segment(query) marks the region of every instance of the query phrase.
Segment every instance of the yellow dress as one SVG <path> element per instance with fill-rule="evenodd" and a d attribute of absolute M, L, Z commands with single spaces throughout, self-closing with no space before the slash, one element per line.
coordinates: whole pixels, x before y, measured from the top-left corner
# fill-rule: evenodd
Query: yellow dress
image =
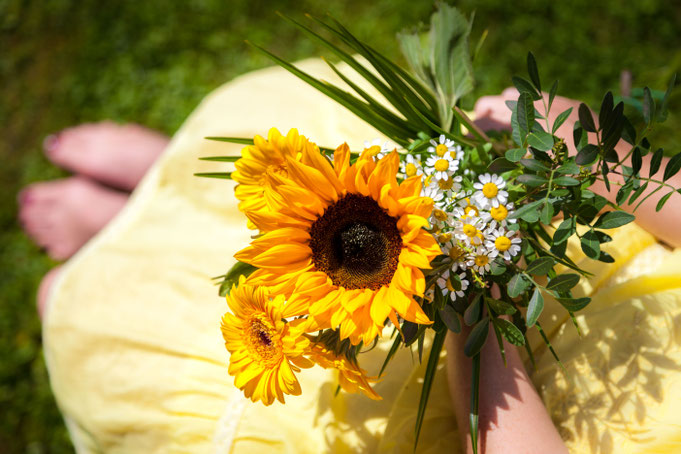
<path fill-rule="evenodd" d="M 269 68 L 238 78 L 208 96 L 175 135 L 167 150 L 140 184 L 123 212 L 66 264 L 50 295 L 43 335 L 52 386 L 78 453 L 279 453 L 412 452 L 414 422 L 424 368 L 408 350 L 400 350 L 376 389 L 384 398 L 378 403 L 359 395 L 335 394 L 334 373 L 317 368 L 299 373 L 303 394 L 267 408 L 244 399 L 227 373 L 228 358 L 218 325 L 227 305 L 209 279 L 226 271 L 234 261 L 233 254 L 250 240 L 245 219 L 238 210 L 231 181 L 196 178 L 193 172 L 227 170 L 232 165 L 199 161 L 197 157 L 239 153 L 241 147 L 202 139 L 207 136 L 251 137 L 275 127 L 284 132 L 293 127 L 320 145 L 334 147 L 346 140 L 354 150 L 380 134 L 344 109 L 279 68 Z M 590 264 L 596 276 L 581 288 L 595 299 L 579 318 L 583 339 L 557 304 L 549 301 L 541 320 L 569 374 L 564 376 L 540 341 L 531 338 L 537 369 L 531 375 L 564 439 L 573 452 L 681 452 L 681 417 L 681 255 L 658 246 L 652 237 L 633 225 L 619 230 L 608 249 L 618 260 L 615 265 Z M 460 444 L 448 392 L 442 355 L 417 452 L 456 452 Z M 362 366 L 376 374 L 388 347 L 386 342 L 361 357 Z M 321 60 L 302 61 L 303 69 L 338 84 L 338 80 Z"/>

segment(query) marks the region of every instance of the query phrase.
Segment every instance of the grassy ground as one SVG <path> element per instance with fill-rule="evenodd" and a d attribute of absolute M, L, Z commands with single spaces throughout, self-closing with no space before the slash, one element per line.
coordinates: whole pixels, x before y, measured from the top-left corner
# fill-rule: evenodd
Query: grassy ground
<path fill-rule="evenodd" d="M 0 0 L 0 215 L 0 410 L 0 453 L 27 453 L 70 452 L 72 448 L 50 391 L 41 351 L 40 327 L 34 308 L 34 293 L 41 277 L 53 264 L 22 233 L 16 222 L 16 191 L 30 182 L 60 177 L 66 174 L 50 166 L 41 153 L 40 146 L 43 136 L 75 123 L 105 119 L 139 122 L 172 134 L 205 94 L 223 82 L 243 72 L 267 65 L 268 61 L 243 44 L 245 37 L 293 60 L 322 52 L 274 14 L 277 9 L 302 19 L 303 12 L 321 15 L 328 11 L 363 38 L 393 57 L 399 56 L 393 32 L 427 18 L 432 6 L 426 1 L 397 0 L 328 2 L 280 0 L 206 0 L 189 2 L 62 0 Z M 677 45 L 681 30 L 681 8 L 666 0 L 647 0 L 623 7 L 619 1 L 578 0 L 570 2 L 533 1 L 467 0 L 458 3 L 466 14 L 476 9 L 475 37 L 488 27 L 489 35 L 477 64 L 478 94 L 494 93 L 509 85 L 512 73 L 523 73 L 526 51 L 533 50 L 545 79 L 560 77 L 562 93 L 596 104 L 607 88 L 617 92 L 620 71 L 628 68 L 634 75 L 634 85 L 648 84 L 661 90 L 672 72 L 681 70 L 681 53 Z M 680 106 L 679 94 L 674 97 L 669 125 L 657 133 L 668 149 L 679 149 Z"/>

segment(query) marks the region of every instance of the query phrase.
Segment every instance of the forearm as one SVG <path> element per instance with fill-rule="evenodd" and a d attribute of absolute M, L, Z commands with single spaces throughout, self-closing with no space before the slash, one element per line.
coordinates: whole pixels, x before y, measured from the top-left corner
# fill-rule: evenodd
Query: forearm
<path fill-rule="evenodd" d="M 507 364 L 505 368 L 494 334 L 490 332 L 490 337 L 481 353 L 480 395 L 479 406 L 479 452 L 489 454 L 502 453 L 506 454 L 521 453 L 563 453 L 567 451 L 542 402 L 525 370 L 516 347 L 504 342 Z M 450 333 L 446 341 L 448 360 L 448 383 L 460 433 L 465 444 L 464 448 L 467 453 L 472 453 L 471 441 L 468 418 L 470 405 L 471 373 L 472 360 L 464 355 L 463 347 L 468 331 L 458 335 Z"/>

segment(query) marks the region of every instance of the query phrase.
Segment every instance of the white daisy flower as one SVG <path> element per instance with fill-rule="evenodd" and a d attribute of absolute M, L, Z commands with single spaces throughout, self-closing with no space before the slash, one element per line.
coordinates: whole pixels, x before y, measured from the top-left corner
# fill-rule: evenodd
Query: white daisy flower
<path fill-rule="evenodd" d="M 450 225 L 450 214 L 445 211 L 437 206 L 434 206 L 429 220 L 432 226 L 436 226 L 439 230 Z"/>
<path fill-rule="evenodd" d="M 395 145 L 388 141 L 384 142 L 381 146 L 381 139 L 376 138 L 371 141 L 364 141 L 364 146 L 365 150 L 371 150 L 372 156 L 374 156 L 377 161 L 383 158 L 383 157 L 396 149 Z"/>
<path fill-rule="evenodd" d="M 478 177 L 479 181 L 474 184 L 474 188 L 478 190 L 473 196 L 480 205 L 496 207 L 507 202 L 508 198 L 508 193 L 502 189 L 505 187 L 505 181 L 500 176 L 493 174 L 486 173 Z"/>
<path fill-rule="evenodd" d="M 423 170 L 422 165 L 419 159 L 415 157 L 411 154 L 407 154 L 400 164 L 400 171 L 404 178 L 408 178 L 419 175 L 423 175 Z"/>
<path fill-rule="evenodd" d="M 463 215 L 460 216 L 461 218 L 466 217 L 479 217 L 481 212 L 474 202 L 470 197 L 465 197 L 458 202 L 459 206 L 463 212 Z"/>
<path fill-rule="evenodd" d="M 455 237 L 460 240 L 465 242 L 465 244 L 473 246 L 482 244 L 483 240 L 483 236 L 484 224 L 480 218 L 471 216 L 459 219 L 455 224 Z"/>
<path fill-rule="evenodd" d="M 469 282 L 466 278 L 465 272 L 458 274 L 460 282 L 460 288 L 456 289 L 452 283 L 452 281 L 450 278 L 450 270 L 445 270 L 436 281 L 437 285 L 445 296 L 449 295 L 451 300 L 455 301 L 458 298 L 462 298 L 465 294 L 465 290 L 468 288 Z"/>
<path fill-rule="evenodd" d="M 427 149 L 428 153 L 434 154 L 440 157 L 444 156 L 448 152 L 452 153 L 452 157 L 456 158 L 458 150 L 456 145 L 453 140 L 447 139 L 444 134 L 439 136 L 438 141 L 434 139 L 430 140 L 431 145 Z M 458 147 L 459 149 L 462 147 Z"/>
<path fill-rule="evenodd" d="M 442 156 L 433 155 L 428 158 L 425 163 L 425 170 L 428 175 L 433 175 L 437 179 L 447 179 L 458 170 L 459 163 L 448 151 Z"/>
<path fill-rule="evenodd" d="M 429 198 L 433 201 L 434 207 L 440 208 L 442 209 L 446 205 L 445 194 L 439 190 L 436 186 L 431 185 L 423 188 L 420 195 L 423 197 Z"/>
<path fill-rule="evenodd" d="M 484 247 L 477 247 L 467 263 L 468 266 L 473 268 L 477 272 L 482 275 L 489 271 L 491 262 L 495 255 L 488 249 Z"/>
<path fill-rule="evenodd" d="M 502 255 L 505 260 L 509 261 L 520 252 L 522 240 L 516 236 L 516 232 L 510 231 L 505 231 L 502 229 L 492 229 L 486 237 L 485 245 L 488 249 L 496 251 L 498 255 Z"/>
<path fill-rule="evenodd" d="M 514 212 L 514 204 L 511 202 L 504 204 L 500 204 L 496 207 L 491 207 L 489 211 L 482 212 L 480 215 L 484 222 L 498 224 L 503 227 L 510 223 L 516 223 L 518 219 L 510 218 Z"/>
<path fill-rule="evenodd" d="M 462 185 L 461 184 L 463 178 L 459 175 L 455 176 L 452 176 L 446 179 L 433 179 L 430 181 L 430 185 L 435 187 L 442 192 L 447 200 L 450 200 L 457 196 L 461 190 Z"/>
<path fill-rule="evenodd" d="M 452 260 L 452 264 L 450 268 L 452 271 L 465 270 L 467 267 L 466 263 L 467 259 L 467 254 L 465 250 L 456 240 L 452 238 L 452 233 L 440 235 L 441 236 L 437 239 L 442 242 L 443 246 L 441 247 L 443 254 L 447 255 Z M 450 238 L 443 238 L 448 234 Z"/>

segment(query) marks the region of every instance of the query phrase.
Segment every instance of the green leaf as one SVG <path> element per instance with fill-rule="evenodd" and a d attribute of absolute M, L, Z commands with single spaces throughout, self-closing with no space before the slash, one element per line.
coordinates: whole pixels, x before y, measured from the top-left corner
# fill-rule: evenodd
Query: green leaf
<path fill-rule="evenodd" d="M 574 178 L 566 176 L 563 176 L 555 178 L 554 177 L 553 181 L 556 185 L 561 186 L 575 186 L 580 184 L 580 181 Z"/>
<path fill-rule="evenodd" d="M 533 213 L 536 215 L 535 222 L 538 218 L 537 212 L 537 208 L 544 200 L 537 200 L 539 201 L 534 201 L 524 205 L 519 208 L 513 212 L 514 213 L 508 217 L 516 219 L 520 218 L 523 219 L 526 214 Z M 531 220 L 527 222 L 532 222 Z"/>
<path fill-rule="evenodd" d="M 505 154 L 506 159 L 512 162 L 516 162 L 523 158 L 527 152 L 524 148 L 514 148 L 506 151 Z"/>
<path fill-rule="evenodd" d="M 500 262 L 496 260 L 491 263 L 490 270 L 490 274 L 494 276 L 498 276 L 503 274 L 506 270 L 506 266 L 502 261 L 500 264 Z"/>
<path fill-rule="evenodd" d="M 516 106 L 516 117 L 521 141 L 524 142 L 527 135 L 531 130 L 534 124 L 534 107 L 532 97 L 527 93 L 521 93 Z M 518 144 L 522 146 L 523 142 Z"/>
<path fill-rule="evenodd" d="M 656 212 L 658 212 L 662 209 L 664 205 L 674 192 L 677 192 L 675 191 L 671 191 L 662 197 L 658 202 L 656 208 Z"/>
<path fill-rule="evenodd" d="M 635 220 L 635 216 L 629 213 L 622 211 L 610 211 L 601 215 L 593 226 L 594 228 L 603 229 L 610 229 L 622 226 L 631 222 Z"/>
<path fill-rule="evenodd" d="M 604 97 L 601 106 L 599 113 L 599 122 L 601 129 L 605 130 L 608 126 L 608 121 L 613 109 L 614 103 L 612 92 L 608 91 Z"/>
<path fill-rule="evenodd" d="M 654 153 L 652 157 L 650 162 L 649 177 L 652 178 L 659 169 L 661 164 L 664 153 L 662 148 L 658 148 Z"/>
<path fill-rule="evenodd" d="M 678 153 L 670 158 L 669 162 L 668 162 L 664 172 L 663 181 L 666 181 L 677 173 L 678 173 L 681 168 L 681 153 Z"/>
<path fill-rule="evenodd" d="M 528 73 L 532 82 L 536 88 L 538 92 L 541 92 L 541 88 L 536 61 L 534 56 L 532 52 L 528 52 L 527 61 Z"/>
<path fill-rule="evenodd" d="M 643 107 L 642 111 L 644 119 L 647 125 L 650 125 L 652 121 L 655 116 L 655 102 L 653 98 L 650 90 L 648 87 L 644 87 Z"/>
<path fill-rule="evenodd" d="M 594 122 L 591 112 L 587 105 L 583 103 L 581 103 L 578 108 L 579 120 L 583 129 L 589 132 L 596 132 L 596 128 Z"/>
<path fill-rule="evenodd" d="M 598 238 L 593 230 L 589 230 L 581 238 L 581 248 L 584 253 L 589 257 L 593 259 L 598 259 L 600 252 L 600 244 Z"/>
<path fill-rule="evenodd" d="M 577 153 L 575 160 L 576 164 L 583 166 L 589 165 L 593 163 L 597 159 L 599 154 L 599 150 L 597 146 L 592 144 L 588 144 Z"/>
<path fill-rule="evenodd" d="M 646 190 L 648 186 L 648 182 L 646 182 L 635 191 L 632 195 L 628 202 L 628 204 L 633 204 L 638 197 Z"/>
<path fill-rule="evenodd" d="M 640 147 L 635 147 L 631 158 L 631 162 L 632 166 L 631 175 L 638 176 L 642 166 L 642 156 Z"/>
<path fill-rule="evenodd" d="M 576 312 L 582 309 L 587 306 L 590 302 L 592 298 L 586 297 L 580 298 L 557 298 L 561 305 L 563 305 L 568 311 L 572 312 Z"/>
<path fill-rule="evenodd" d="M 517 346 L 521 346 L 524 345 L 525 341 L 524 337 L 521 331 L 512 323 L 502 318 L 497 318 L 492 320 L 496 326 L 500 331 L 504 338 L 510 343 Z"/>
<path fill-rule="evenodd" d="M 563 123 L 567 120 L 571 113 L 572 113 L 573 109 L 572 107 L 571 107 L 559 114 L 556 118 L 552 127 L 552 133 L 555 134 L 555 133 Z"/>
<path fill-rule="evenodd" d="M 499 315 L 510 315 L 516 312 L 516 309 L 510 304 L 504 301 L 488 297 L 485 297 L 485 300 L 495 313 Z"/>
<path fill-rule="evenodd" d="M 248 277 L 253 272 L 258 269 L 257 268 L 249 264 L 237 261 L 226 274 L 219 288 L 219 295 L 223 297 L 229 294 L 234 286 L 238 284 L 240 276 Z"/>
<path fill-rule="evenodd" d="M 503 157 L 499 157 L 492 162 L 488 167 L 488 171 L 494 173 L 499 174 L 516 169 L 517 165 Z"/>
<path fill-rule="evenodd" d="M 565 292 L 569 290 L 579 283 L 580 277 L 578 274 L 570 273 L 565 273 L 556 276 L 550 280 L 546 287 L 548 290 L 552 290 L 558 292 Z"/>
<path fill-rule="evenodd" d="M 561 222 L 553 236 L 553 244 L 559 244 L 568 239 L 576 230 L 575 225 L 575 218 L 571 217 L 566 219 Z"/>
<path fill-rule="evenodd" d="M 671 92 L 675 85 L 676 77 L 676 73 L 674 73 L 671 78 L 669 82 L 668 87 L 663 97 L 657 116 L 657 122 L 662 123 L 667 119 L 668 109 L 668 104 Z"/>
<path fill-rule="evenodd" d="M 548 151 L 553 148 L 554 142 L 553 135 L 542 131 L 530 133 L 527 138 L 528 144 L 534 148 L 541 151 Z"/>
<path fill-rule="evenodd" d="M 451 331 L 455 333 L 461 332 L 461 324 L 457 314 L 453 307 L 448 304 L 446 304 L 439 312 L 440 317 L 443 322 L 447 328 Z"/>
<path fill-rule="evenodd" d="M 525 271 L 529 274 L 541 276 L 545 275 L 552 269 L 555 264 L 555 260 L 550 257 L 540 257 L 530 263 L 527 267 Z"/>
<path fill-rule="evenodd" d="M 542 176 L 531 174 L 522 174 L 517 177 L 516 180 L 517 183 L 524 184 L 530 187 L 534 187 L 539 186 L 548 182 L 548 179 Z"/>
<path fill-rule="evenodd" d="M 488 335 L 489 327 L 489 321 L 488 317 L 485 317 L 475 325 L 468 337 L 464 346 L 464 353 L 469 357 L 473 357 L 481 350 L 485 343 Z"/>
<path fill-rule="evenodd" d="M 554 214 L 554 209 L 552 204 L 550 203 L 545 203 L 542 207 L 542 208 L 539 215 L 541 223 L 546 224 L 544 225 L 549 225 L 552 223 L 552 219 Z"/>
<path fill-rule="evenodd" d="M 463 315 L 464 322 L 467 326 L 471 326 L 479 319 L 481 310 L 481 294 L 478 294 L 473 300 L 468 307 L 464 312 L 464 317 Z"/>
<path fill-rule="evenodd" d="M 548 108 L 551 109 L 554 100 L 557 93 L 558 85 L 558 80 L 555 80 L 549 92 Z M 556 130 L 552 131 L 555 132 L 555 131 Z"/>
<path fill-rule="evenodd" d="M 578 174 L 580 169 L 578 165 L 574 162 L 575 161 L 571 159 L 567 161 L 562 165 L 556 169 L 556 172 L 560 174 Z"/>
<path fill-rule="evenodd" d="M 522 166 L 530 170 L 537 172 L 546 172 L 550 171 L 549 167 L 543 164 L 539 160 L 534 159 L 525 158 L 527 159 L 521 159 L 519 162 Z M 532 133 L 528 138 L 532 136 Z"/>
<path fill-rule="evenodd" d="M 526 277 L 521 274 L 515 274 L 509 281 L 507 285 L 507 290 L 509 297 L 514 298 L 518 296 L 528 289 L 531 283 Z"/>
<path fill-rule="evenodd" d="M 526 315 L 526 324 L 528 328 L 532 327 L 536 322 L 544 307 L 544 299 L 540 292 L 539 288 L 535 288 L 535 289 L 529 302 Z"/>
<path fill-rule="evenodd" d="M 512 83 L 517 89 L 520 93 L 526 93 L 531 96 L 532 100 L 540 100 L 541 96 L 537 90 L 533 86 L 530 82 L 523 78 L 515 76 L 512 76 Z"/>
<path fill-rule="evenodd" d="M 423 384 L 422 383 L 419 405 L 417 412 L 415 431 L 415 438 L 414 447 L 417 446 L 419 437 L 423 422 L 429 396 L 435 376 L 435 374 L 439 360 L 440 354 L 442 350 L 447 332 L 446 330 L 436 332 L 434 337 L 425 372 Z"/>

